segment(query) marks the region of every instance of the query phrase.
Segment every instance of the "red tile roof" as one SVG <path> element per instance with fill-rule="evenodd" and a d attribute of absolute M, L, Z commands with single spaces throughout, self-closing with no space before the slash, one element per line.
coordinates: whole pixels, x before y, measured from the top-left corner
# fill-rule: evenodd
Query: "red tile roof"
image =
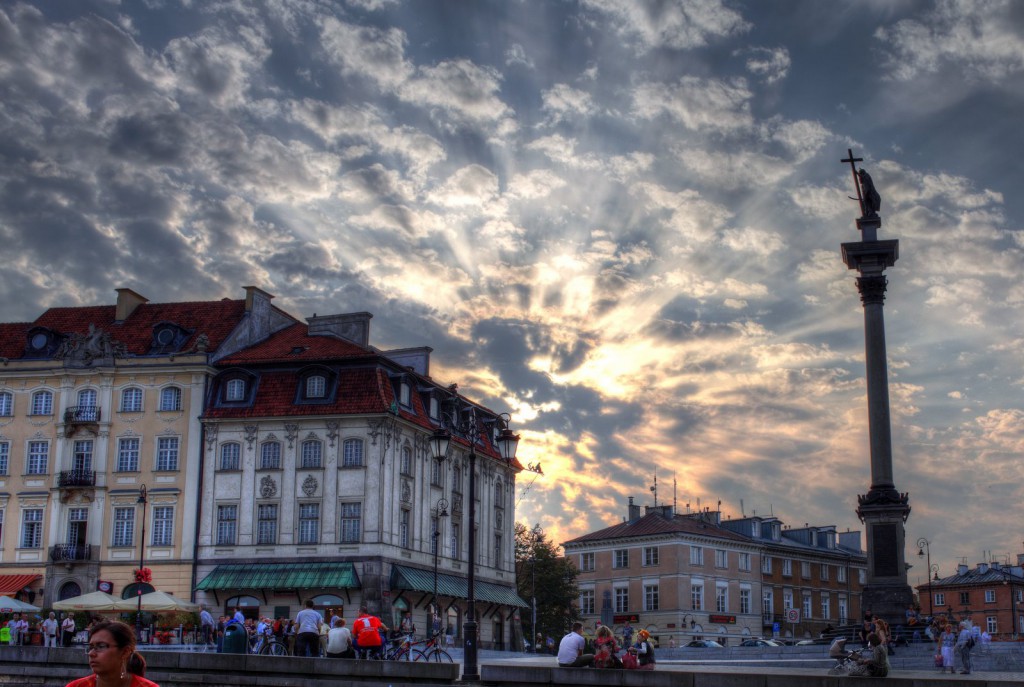
<path fill-rule="evenodd" d="M 364 357 L 368 359 L 376 358 L 377 354 L 352 342 L 331 336 L 308 335 L 308 324 L 297 323 L 272 335 L 265 340 L 232 354 L 218 362 L 220 366 L 270 363 L 295 362 L 307 363 L 335 359 Z"/>
<path fill-rule="evenodd" d="M 751 540 L 738 534 L 697 518 L 679 515 L 668 518 L 657 512 L 652 512 L 632 522 L 625 522 L 572 539 L 564 544 L 580 544 L 595 541 L 680 533 L 705 536 L 742 542 L 750 542 Z"/>
<path fill-rule="evenodd" d="M 73 307 L 56 307 L 46 310 L 35 322 L 29 323 L 26 329 L 39 326 L 64 334 L 76 333 L 87 334 L 90 324 L 111 334 L 113 339 L 126 345 L 129 355 L 146 355 L 151 347 L 153 336 L 153 325 L 162 322 L 171 322 L 193 333 L 180 349 L 185 350 L 192 348 L 199 335 L 204 334 L 209 338 L 208 352 L 214 352 L 245 315 L 245 300 L 222 299 L 217 301 L 166 303 L 145 303 L 140 305 L 122 322 L 115 321 L 116 305 Z M 24 331 L 16 353 L 5 357 L 20 358 L 25 348 Z M 9 328 L 22 325 L 0 325 L 0 328 Z M 0 339 L 6 344 L 6 336 L 0 333 Z"/>
<path fill-rule="evenodd" d="M 33 323 L 0 323 L 0 357 L 9 358 L 19 358 L 25 349 L 27 332 Z"/>

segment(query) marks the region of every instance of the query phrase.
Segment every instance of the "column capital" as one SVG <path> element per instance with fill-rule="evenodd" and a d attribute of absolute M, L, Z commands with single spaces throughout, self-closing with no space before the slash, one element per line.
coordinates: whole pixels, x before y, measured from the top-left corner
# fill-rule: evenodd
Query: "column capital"
<path fill-rule="evenodd" d="M 858 277 L 856 281 L 863 305 L 879 304 L 883 304 L 887 285 L 887 277 L 880 275 L 875 276 L 866 276 Z"/>

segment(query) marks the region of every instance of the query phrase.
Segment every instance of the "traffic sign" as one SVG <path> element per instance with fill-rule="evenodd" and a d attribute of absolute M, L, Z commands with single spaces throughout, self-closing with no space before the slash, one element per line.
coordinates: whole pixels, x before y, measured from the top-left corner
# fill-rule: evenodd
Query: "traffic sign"
<path fill-rule="evenodd" d="M 788 622 L 793 623 L 800 623 L 800 613 L 799 609 L 795 608 L 791 608 L 786 610 L 786 618 Z"/>

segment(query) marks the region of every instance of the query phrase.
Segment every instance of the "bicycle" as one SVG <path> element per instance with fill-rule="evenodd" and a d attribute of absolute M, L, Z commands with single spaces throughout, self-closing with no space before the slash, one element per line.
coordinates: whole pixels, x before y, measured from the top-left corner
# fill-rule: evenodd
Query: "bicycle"
<path fill-rule="evenodd" d="M 391 647 L 381 653 L 381 660 L 395 660 L 418 661 L 424 658 L 422 652 L 414 647 L 415 642 L 412 634 L 409 634 L 391 641 Z"/>
<path fill-rule="evenodd" d="M 289 652 L 286 645 L 275 637 L 271 630 L 266 630 L 262 636 L 255 635 L 249 638 L 249 654 L 258 655 L 288 656 Z"/>
<path fill-rule="evenodd" d="M 440 635 L 436 634 L 425 642 L 425 646 L 423 650 L 418 650 L 420 656 L 415 659 L 417 661 L 422 660 L 430 662 L 445 663 L 454 663 L 453 659 L 451 655 L 441 647 L 439 640 Z"/>

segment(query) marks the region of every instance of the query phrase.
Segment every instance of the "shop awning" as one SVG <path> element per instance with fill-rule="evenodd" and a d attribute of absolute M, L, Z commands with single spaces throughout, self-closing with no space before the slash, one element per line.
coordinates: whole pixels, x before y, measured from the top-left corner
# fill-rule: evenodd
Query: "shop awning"
<path fill-rule="evenodd" d="M 219 590 L 240 590 L 263 589 L 292 590 L 359 588 L 360 584 L 353 564 L 346 562 L 323 562 L 319 563 L 280 563 L 226 564 L 217 566 L 214 570 L 198 583 L 196 589 L 208 591 Z"/>
<path fill-rule="evenodd" d="M 434 593 L 434 575 L 432 570 L 425 570 L 398 565 L 392 565 L 390 585 L 392 590 L 407 590 Z M 475 596 L 477 601 L 493 603 L 509 606 L 528 607 L 527 603 L 519 597 L 515 589 L 488 582 L 476 580 L 475 585 Z M 440 573 L 437 576 L 437 590 L 438 596 L 464 599 L 468 599 L 468 587 L 466 578 Z"/>
<path fill-rule="evenodd" d="M 0 575 L 0 595 L 8 595 L 12 596 L 42 577 L 40 574 L 8 574 L 6 575 Z"/>

